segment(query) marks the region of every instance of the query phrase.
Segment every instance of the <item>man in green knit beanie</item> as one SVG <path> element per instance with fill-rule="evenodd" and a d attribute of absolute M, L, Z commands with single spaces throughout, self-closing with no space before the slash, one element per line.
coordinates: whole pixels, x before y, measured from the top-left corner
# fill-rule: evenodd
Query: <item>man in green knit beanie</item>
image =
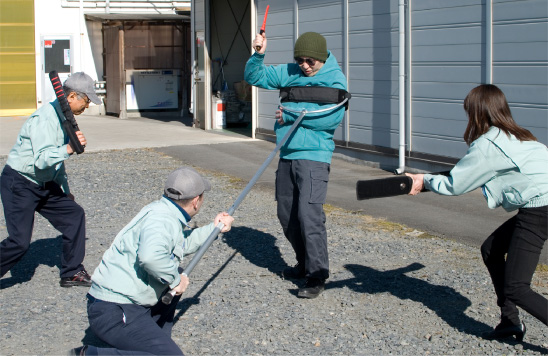
<path fill-rule="evenodd" d="M 282 276 L 287 279 L 302 279 L 307 281 L 299 290 L 298 297 L 305 298 L 315 298 L 325 290 L 325 282 L 329 276 L 329 264 L 325 223 L 326 219 L 323 208 L 326 198 L 331 159 L 335 145 L 333 141 L 334 132 L 344 117 L 344 105 L 333 110 L 315 114 L 310 112 L 334 105 L 309 102 L 284 102 L 284 106 L 299 111 L 305 109 L 307 113 L 287 143 L 281 147 L 276 180 L 276 188 L 277 214 L 285 235 L 292 246 L 296 256 L 296 265 L 285 269 Z M 296 62 L 266 67 L 264 60 L 267 44 L 266 34 L 257 34 L 253 42 L 253 48 L 259 49 L 247 61 L 244 77 L 247 82 L 264 89 L 278 89 L 290 87 L 319 86 L 347 90 L 347 81 L 334 56 L 327 48 L 326 40 L 320 33 L 308 32 L 301 35 L 295 43 L 293 56 Z M 295 121 L 298 114 L 288 111 L 276 110 L 274 128 L 278 142 L 282 139 Z"/>

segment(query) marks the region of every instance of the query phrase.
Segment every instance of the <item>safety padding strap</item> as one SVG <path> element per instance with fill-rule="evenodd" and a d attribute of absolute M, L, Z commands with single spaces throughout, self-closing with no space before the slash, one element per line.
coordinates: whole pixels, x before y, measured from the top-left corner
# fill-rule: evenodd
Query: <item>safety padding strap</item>
<path fill-rule="evenodd" d="M 280 89 L 280 102 L 306 102 L 328 104 L 330 103 L 337 104 L 341 103 L 345 99 L 350 99 L 352 94 L 342 89 L 314 86 L 297 86 L 293 87 L 285 87 Z M 345 104 L 345 109 L 348 110 L 348 100 Z"/>

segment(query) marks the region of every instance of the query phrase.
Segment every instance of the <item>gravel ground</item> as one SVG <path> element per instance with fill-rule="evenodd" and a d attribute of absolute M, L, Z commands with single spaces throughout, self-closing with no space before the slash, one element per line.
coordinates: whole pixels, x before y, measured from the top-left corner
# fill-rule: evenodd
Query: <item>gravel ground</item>
<path fill-rule="evenodd" d="M 531 355 L 548 354 L 548 328 L 525 313 L 521 314 L 528 328 L 524 343 L 483 340 L 479 335 L 498 322 L 498 309 L 490 280 L 477 249 L 422 233 L 414 229 L 326 205 L 331 273 L 325 292 L 314 300 L 297 299 L 296 295 L 299 284 L 279 278 L 285 266 L 294 264 L 294 255 L 277 221 L 273 191 L 254 187 L 236 212 L 233 228 L 212 245 L 191 275 L 191 283 L 179 305 L 172 337 L 187 355 L 368 355 L 372 354 L 493 355 Z M 58 355 L 83 343 L 105 346 L 88 328 L 85 296 L 87 288 L 59 288 L 60 234 L 37 214 L 31 247 L 27 254 L 0 282 L 0 355 Z M 169 172 L 185 163 L 150 150 L 122 150 L 86 154 L 67 160 L 67 167 L 74 195 L 87 213 L 87 251 L 85 265 L 90 274 L 117 233 L 143 206 L 161 196 L 165 178 Z M 195 167 L 211 180 L 213 188 L 207 195 L 201 212 L 194 220 L 199 226 L 209 223 L 216 213 L 228 209 L 247 183 L 218 172 L 205 171 Z M 548 272 L 538 271 L 533 281 L 536 290 L 548 296 Z M 2 210 L 0 220 L 0 240 L 7 236 Z M 6 156 L 0 158 L 1 167 L 5 164 Z"/>

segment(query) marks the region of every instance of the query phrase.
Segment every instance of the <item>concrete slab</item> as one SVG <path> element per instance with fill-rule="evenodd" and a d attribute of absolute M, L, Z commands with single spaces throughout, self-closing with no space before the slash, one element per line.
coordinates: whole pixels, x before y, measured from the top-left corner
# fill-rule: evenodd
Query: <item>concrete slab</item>
<path fill-rule="evenodd" d="M 249 138 L 241 135 L 231 135 L 227 133 L 222 134 L 209 132 L 186 126 L 183 122 L 174 120 L 160 120 L 145 118 L 130 118 L 123 120 L 110 116 L 101 116 L 79 115 L 77 119 L 78 125 L 86 137 L 88 144 L 86 148 L 86 152 L 94 152 L 102 150 L 153 147 L 164 147 L 178 145 L 212 144 L 234 142 L 249 141 Z M 0 121 L 0 155 L 7 155 L 15 142 L 18 133 L 27 117 L 2 117 Z"/>

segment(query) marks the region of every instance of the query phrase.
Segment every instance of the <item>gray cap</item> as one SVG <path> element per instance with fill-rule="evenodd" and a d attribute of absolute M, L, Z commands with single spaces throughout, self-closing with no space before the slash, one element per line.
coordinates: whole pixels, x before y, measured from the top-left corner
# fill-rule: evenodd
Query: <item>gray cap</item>
<path fill-rule="evenodd" d="M 68 87 L 74 91 L 85 94 L 93 103 L 98 105 L 102 103 L 101 99 L 96 95 L 95 90 L 95 83 L 93 79 L 88 75 L 83 72 L 73 73 L 64 83 L 64 86 Z"/>
<path fill-rule="evenodd" d="M 184 166 L 170 173 L 167 179 L 164 190 L 164 194 L 168 197 L 175 200 L 190 199 L 200 195 L 205 191 L 209 191 L 211 188 L 209 181 L 204 178 L 196 171 L 192 167 Z"/>

